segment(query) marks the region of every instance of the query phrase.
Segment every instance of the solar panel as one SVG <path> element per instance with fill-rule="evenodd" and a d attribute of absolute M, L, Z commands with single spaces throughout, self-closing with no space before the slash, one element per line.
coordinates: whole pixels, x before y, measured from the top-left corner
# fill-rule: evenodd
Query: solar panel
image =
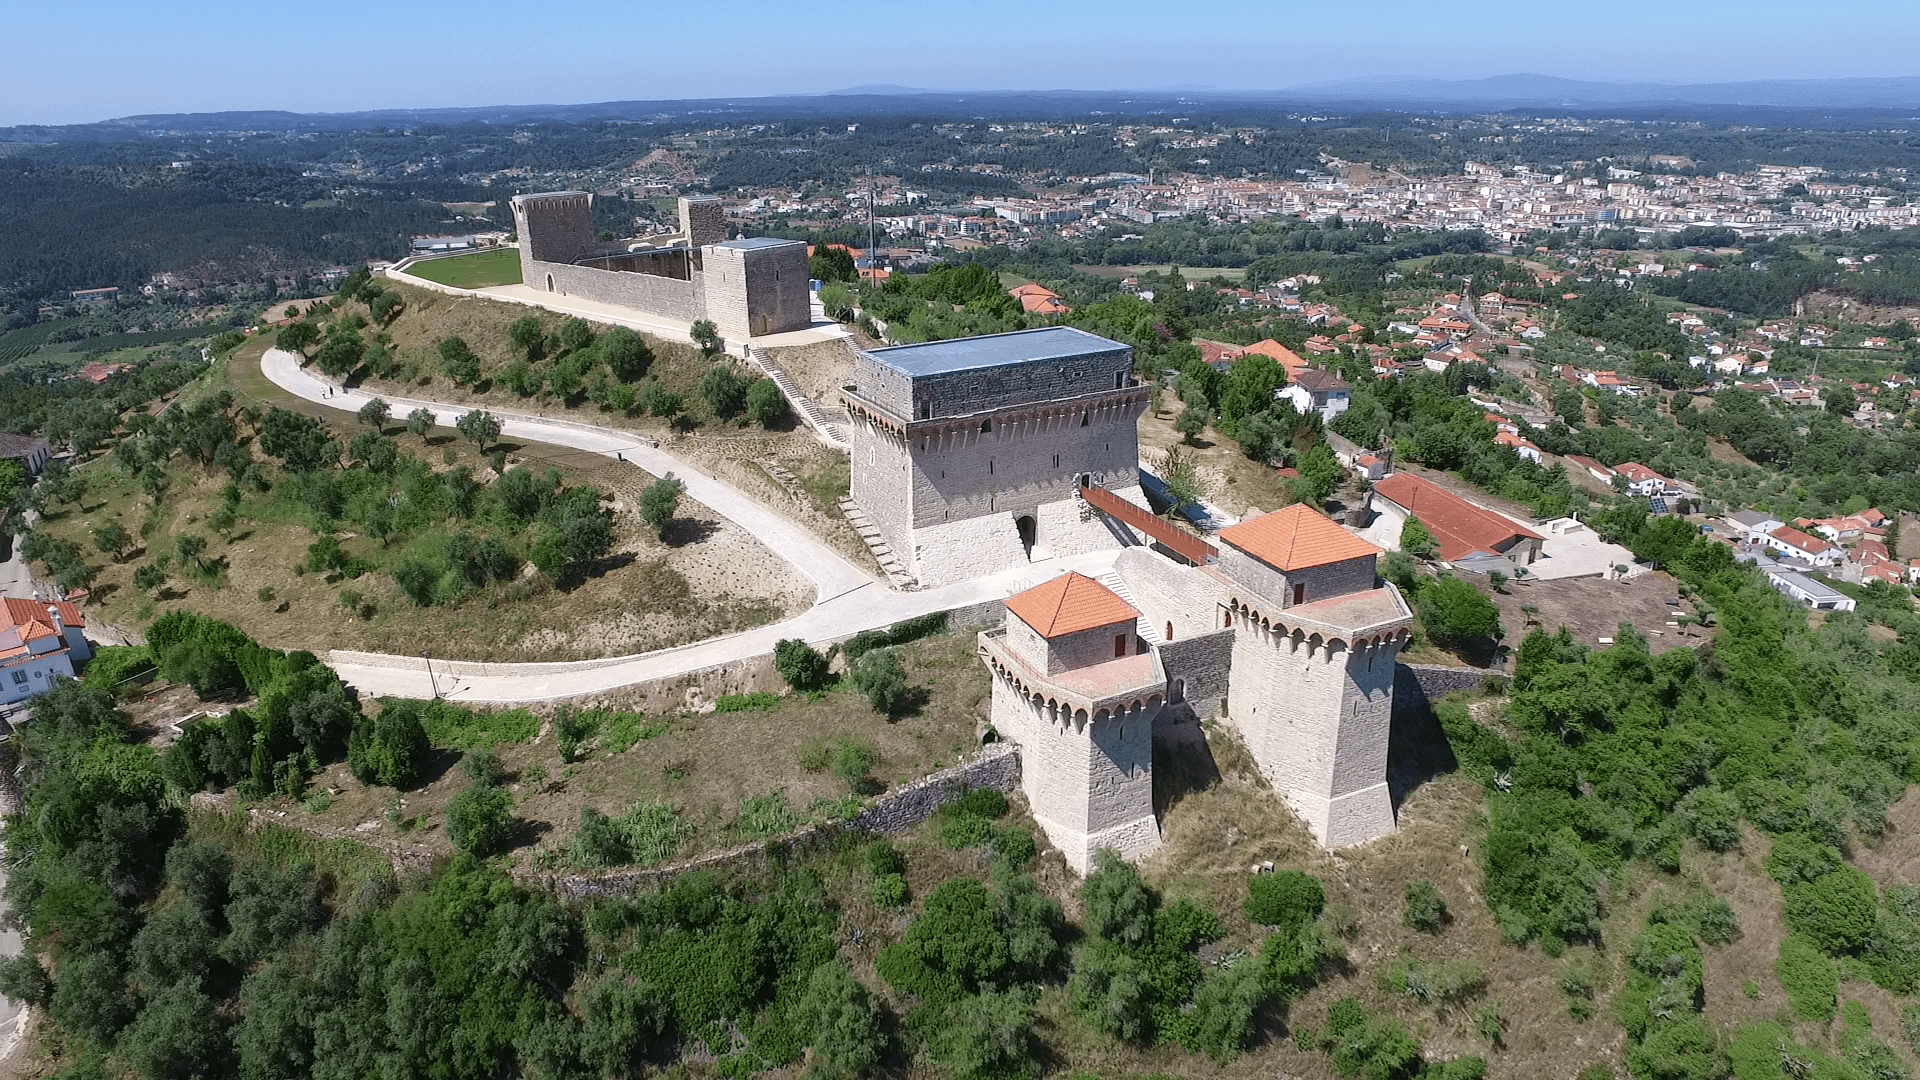
<path fill-rule="evenodd" d="M 1668 504 L 1666 499 L 1662 497 L 1654 497 L 1650 499 L 1650 509 L 1653 514 L 1660 515 L 1668 514 Z"/>

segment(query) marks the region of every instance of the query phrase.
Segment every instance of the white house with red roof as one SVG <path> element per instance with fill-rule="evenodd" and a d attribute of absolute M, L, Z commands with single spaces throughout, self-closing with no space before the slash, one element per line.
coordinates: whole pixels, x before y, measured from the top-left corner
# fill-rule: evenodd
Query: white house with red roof
<path fill-rule="evenodd" d="M 1766 546 L 1791 558 L 1797 558 L 1816 566 L 1834 566 L 1840 561 L 1842 553 L 1840 548 L 1791 526 L 1782 526 L 1760 538 Z"/>
<path fill-rule="evenodd" d="M 46 691 L 57 677 L 74 678 L 92 654 L 84 635 L 84 621 L 76 607 L 68 602 L 51 603 L 11 597 L 5 598 L 6 624 L 0 624 L 0 704 L 12 704 Z"/>
<path fill-rule="evenodd" d="M 1680 489 L 1673 480 L 1638 462 L 1626 462 L 1614 468 L 1615 472 L 1626 480 L 1629 491 L 1633 494 L 1647 497 L 1679 493 Z"/>

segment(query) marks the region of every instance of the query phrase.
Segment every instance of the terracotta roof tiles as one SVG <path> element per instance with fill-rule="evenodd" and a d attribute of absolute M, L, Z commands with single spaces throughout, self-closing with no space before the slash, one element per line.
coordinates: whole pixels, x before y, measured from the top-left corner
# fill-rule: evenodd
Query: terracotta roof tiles
<path fill-rule="evenodd" d="M 1376 483 L 1375 492 L 1399 506 L 1418 519 L 1435 539 L 1442 559 L 1454 561 L 1476 553 L 1503 554 L 1515 539 L 1544 539 L 1537 534 L 1492 511 L 1477 506 L 1424 478 L 1405 473 L 1396 473 Z"/>
<path fill-rule="evenodd" d="M 1104 584 L 1075 572 L 1070 572 L 1007 598 L 1005 605 L 1007 610 L 1025 622 L 1044 638 L 1051 639 L 1112 624 L 1138 620 L 1139 612 Z"/>
<path fill-rule="evenodd" d="M 1304 504 L 1297 503 L 1277 511 L 1257 517 L 1220 531 L 1217 538 L 1282 571 L 1290 571 L 1351 560 L 1379 554 L 1381 550 Z"/>

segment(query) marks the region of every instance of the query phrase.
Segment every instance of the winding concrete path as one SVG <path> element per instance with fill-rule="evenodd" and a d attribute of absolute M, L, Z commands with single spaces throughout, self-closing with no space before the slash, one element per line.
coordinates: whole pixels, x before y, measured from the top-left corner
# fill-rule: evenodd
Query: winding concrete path
<path fill-rule="evenodd" d="M 796 637 L 819 645 L 911 617 L 997 600 L 1069 569 L 1096 577 L 1111 569 L 1117 550 L 1049 560 L 937 589 L 906 593 L 894 592 L 781 514 L 626 431 L 491 409 L 503 424 L 503 434 L 619 458 L 658 476 L 670 471 L 687 483 L 687 493 L 754 536 L 816 584 L 817 600 L 810 610 L 785 621 L 737 634 L 640 655 L 565 663 L 481 663 L 335 650 L 327 661 L 350 686 L 373 696 L 444 697 L 473 702 L 521 703 L 582 697 L 645 681 L 678 676 L 769 653 L 777 640 Z M 296 355 L 275 349 L 263 356 L 262 373 L 278 386 L 310 402 L 352 413 L 376 396 L 357 390 L 342 390 L 302 366 Z M 450 428 L 470 407 L 397 397 L 384 398 L 398 416 L 422 406 L 433 411 L 439 423 Z"/>

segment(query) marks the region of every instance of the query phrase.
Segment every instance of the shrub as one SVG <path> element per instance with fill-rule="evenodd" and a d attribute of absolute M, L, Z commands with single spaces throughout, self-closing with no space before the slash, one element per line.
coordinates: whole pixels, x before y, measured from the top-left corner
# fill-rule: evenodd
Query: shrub
<path fill-rule="evenodd" d="M 1406 888 L 1403 921 L 1407 927 L 1431 933 L 1438 933 L 1451 918 L 1445 900 L 1431 883 L 1420 879 Z"/>
<path fill-rule="evenodd" d="M 1797 882 L 1783 886 L 1783 914 L 1787 925 L 1797 933 L 1806 935 L 1827 952 L 1836 954 L 1854 951 L 1860 947 L 1874 930 L 1879 907 L 1877 893 L 1871 878 L 1857 869 L 1844 865 L 1811 881 Z"/>
<path fill-rule="evenodd" d="M 503 849 L 513 829 L 513 799 L 505 790 L 481 780 L 476 780 L 450 801 L 444 813 L 449 839 L 457 851 L 480 857 L 487 856 Z"/>
<path fill-rule="evenodd" d="M 1428 529 L 1415 517 L 1409 516 L 1403 525 L 1399 539 L 1400 550 L 1417 559 L 1430 558 L 1436 549 L 1436 541 Z"/>
<path fill-rule="evenodd" d="M 789 414 L 789 407 L 786 397 L 772 380 L 767 378 L 757 378 L 747 386 L 744 397 L 746 415 L 764 428 L 772 428 L 786 420 Z"/>
<path fill-rule="evenodd" d="M 817 1080 L 840 1080 L 867 1075 L 878 1064 L 888 1041 L 879 1010 L 865 989 L 838 959 L 819 964 L 809 975 L 794 1007 L 796 1026 L 808 1034 L 811 1054 L 809 1076 Z"/>
<path fill-rule="evenodd" d="M 1244 912 L 1252 923 L 1268 926 L 1295 926 L 1316 920 L 1325 906 L 1324 888 L 1318 880 L 1302 872 L 1290 870 L 1281 870 L 1254 876 L 1250 883 Z"/>
<path fill-rule="evenodd" d="M 154 671 L 156 667 L 151 646 L 98 646 L 84 671 L 83 682 L 88 686 L 110 691 L 128 681 Z"/>
<path fill-rule="evenodd" d="M 1390 993 L 1401 994 L 1429 1004 L 1457 1004 L 1482 992 L 1486 984 L 1485 972 L 1477 962 L 1461 959 L 1450 959 L 1426 963 L 1410 960 L 1402 961 L 1382 976 L 1382 985 Z"/>
<path fill-rule="evenodd" d="M 1109 849 L 1100 849 L 1094 854 L 1093 868 L 1077 893 L 1083 909 L 1083 924 L 1087 933 L 1093 937 L 1126 945 L 1139 945 L 1145 941 L 1152 929 L 1155 904 L 1153 896 L 1139 878 L 1137 870 Z"/>
<path fill-rule="evenodd" d="M 854 664 L 850 673 L 850 681 L 864 695 L 875 712 L 891 717 L 905 705 L 910 695 L 904 667 L 896 650 L 888 648 L 866 653 Z"/>
<path fill-rule="evenodd" d="M 1707 786 L 1694 789 L 1683 798 L 1675 810 L 1691 836 L 1713 851 L 1727 851 L 1740 846 L 1740 811 L 1738 801 L 1718 787 Z"/>
<path fill-rule="evenodd" d="M 896 872 L 874 876 L 870 886 L 870 897 L 875 906 L 885 909 L 896 909 L 906 905 L 908 898 L 908 889 L 904 876 Z"/>
<path fill-rule="evenodd" d="M 750 694 L 722 695 L 716 699 L 716 711 L 720 713 L 728 713 L 750 711 L 761 711 L 771 709 L 779 704 L 779 695 L 765 692 L 755 692 Z"/>
<path fill-rule="evenodd" d="M 783 639 L 776 643 L 774 654 L 775 669 L 792 689 L 803 692 L 818 690 L 824 687 L 829 679 L 828 662 L 825 656 L 800 639 Z"/>
<path fill-rule="evenodd" d="M 1417 592 L 1416 605 L 1424 628 L 1435 643 L 1448 647 L 1458 647 L 1496 639 L 1501 632 L 1498 610 L 1489 599 L 1464 580 L 1450 576 L 1442 576 L 1425 582 Z"/>
<path fill-rule="evenodd" d="M 740 412 L 745 403 L 746 383 L 736 375 L 731 368 L 723 363 L 708 370 L 700 381 L 698 388 L 700 394 L 716 417 L 723 419 L 731 418 Z"/>
<path fill-rule="evenodd" d="M 402 788 L 411 786 L 417 781 L 430 749 L 427 733 L 421 721 L 421 703 L 413 701 L 392 701 L 385 704 L 376 718 L 370 720 L 362 716 L 355 724 L 348 744 L 348 764 L 355 778 L 364 784 Z"/>
<path fill-rule="evenodd" d="M 1782 941 L 1775 967 L 1775 971 L 1796 1012 L 1804 1019 L 1824 1022 L 1832 1017 L 1836 1006 L 1838 975 L 1834 964 L 1813 941 L 1799 934 L 1792 934 Z"/>
<path fill-rule="evenodd" d="M 683 482 L 669 472 L 643 491 L 639 503 L 640 516 L 652 527 L 659 538 L 664 539 L 673 522 L 684 486 Z"/>

